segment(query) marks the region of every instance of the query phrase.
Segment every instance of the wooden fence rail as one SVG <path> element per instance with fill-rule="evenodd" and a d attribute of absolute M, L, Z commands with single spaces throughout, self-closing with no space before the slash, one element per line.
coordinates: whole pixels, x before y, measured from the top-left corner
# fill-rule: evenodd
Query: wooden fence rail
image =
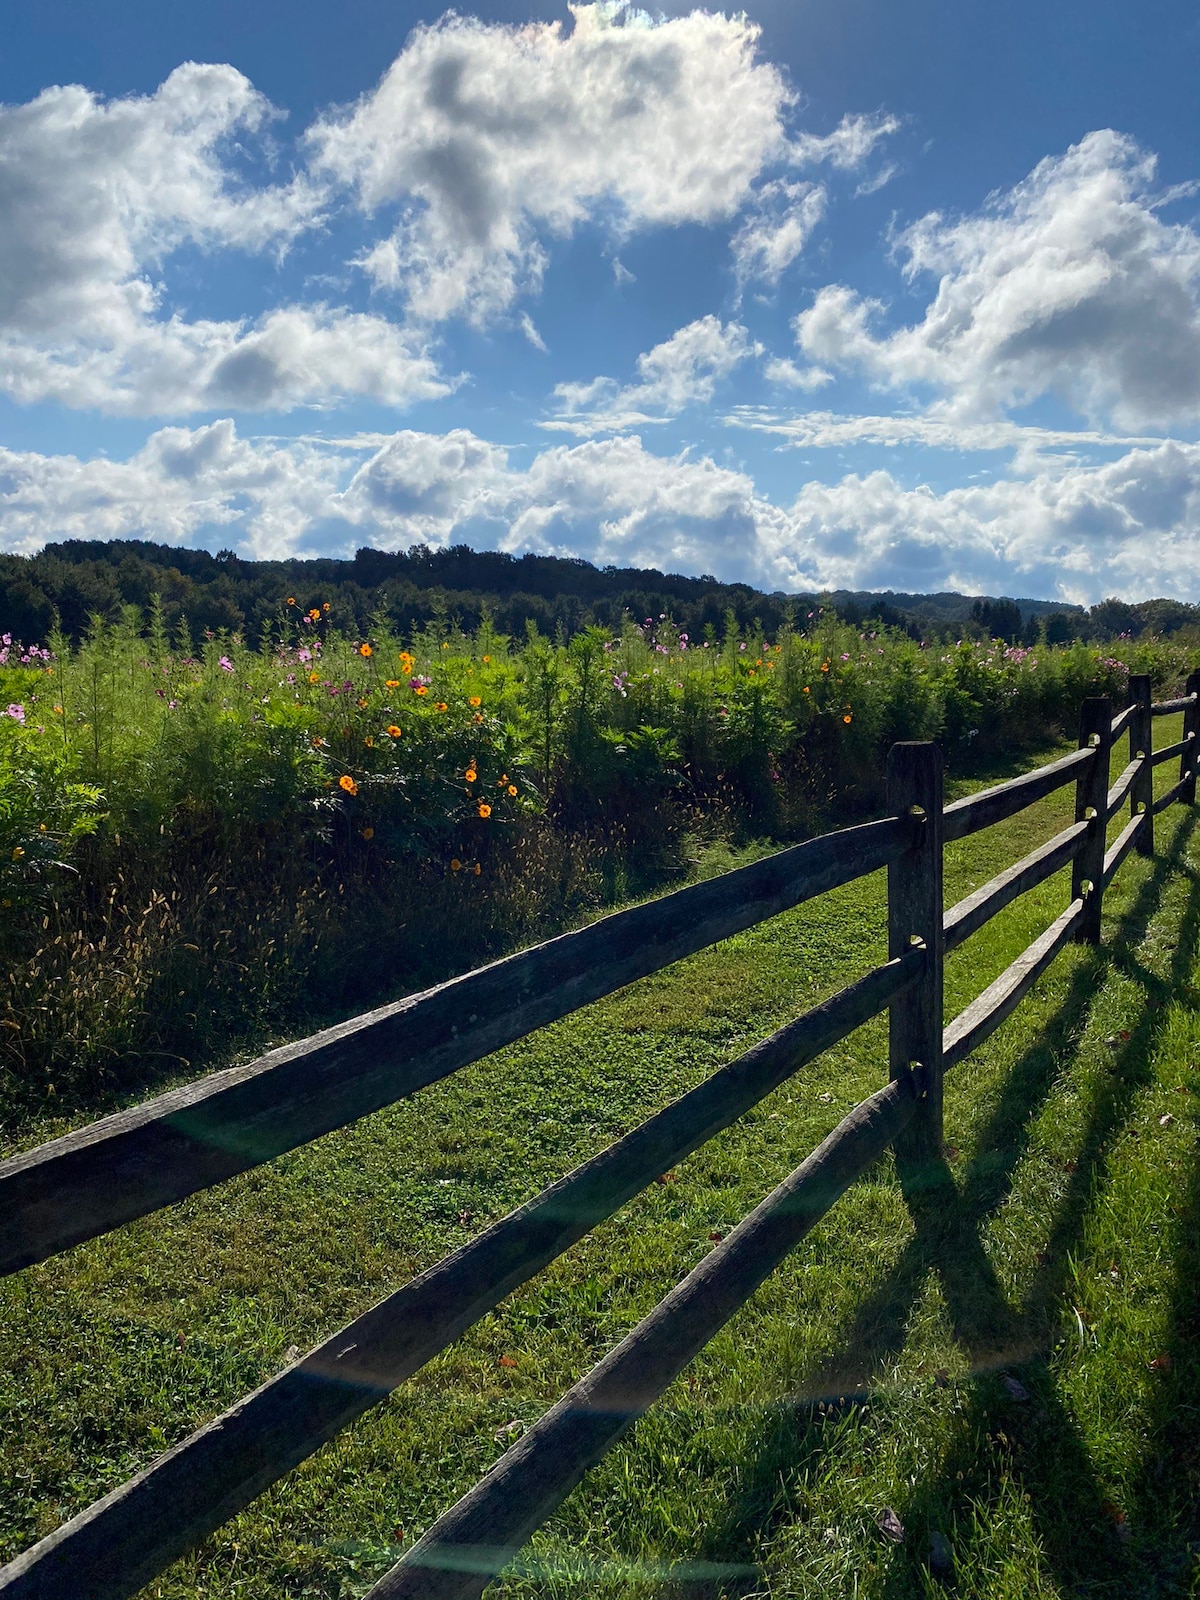
<path fill-rule="evenodd" d="M 386 1299 L 0 1570 L 0 1600 L 125 1600 L 388 1393 L 621 1206 L 863 1022 L 888 1011 L 890 1082 L 843 1119 L 819 1148 L 426 1533 L 370 1594 L 459 1600 L 478 1595 L 577 1483 L 859 1176 L 890 1146 L 911 1174 L 942 1150 L 942 1077 L 997 1029 L 1069 940 L 1099 941 L 1102 894 L 1130 850 L 1152 848 L 1152 815 L 1178 800 L 1194 804 L 1200 725 L 1200 673 L 1191 675 L 1184 697 L 1153 705 L 1148 679 L 1130 679 L 1130 705 L 1115 717 L 1107 700 L 1084 702 L 1077 751 L 1009 782 L 943 807 L 940 756 L 933 745 L 896 745 L 889 759 L 889 818 L 822 837 L 534 948 L 0 1163 L 0 1271 L 14 1271 L 252 1167 L 408 1094 L 622 986 L 826 891 L 888 867 L 889 959 L 738 1058 Z M 1072 899 L 1050 926 L 948 1026 L 943 1025 L 942 959 L 1007 905 L 1069 863 Z M 1076 821 L 946 912 L 942 908 L 943 846 L 1011 816 L 1074 781 Z M 1184 738 L 1154 753 L 1152 717 L 1183 711 Z M 1179 754 L 1180 780 L 1155 803 L 1152 768 Z M 1110 788 L 1110 745 L 1128 729 L 1131 762 Z M 1110 847 L 1106 825 L 1128 798 L 1133 815 Z"/>

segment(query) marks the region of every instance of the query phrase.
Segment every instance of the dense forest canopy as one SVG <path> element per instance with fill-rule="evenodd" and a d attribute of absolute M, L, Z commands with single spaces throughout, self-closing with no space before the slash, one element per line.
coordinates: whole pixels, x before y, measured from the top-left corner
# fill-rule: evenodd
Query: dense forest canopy
<path fill-rule="evenodd" d="M 520 636 L 531 623 L 543 634 L 570 636 L 592 623 L 618 630 L 627 616 L 637 621 L 664 614 L 696 637 L 722 632 L 730 622 L 742 632 L 761 625 L 769 634 L 823 606 L 853 624 L 872 620 L 904 629 L 915 637 L 993 636 L 1025 644 L 1172 633 L 1200 624 L 1200 607 L 1163 598 L 1133 604 L 1110 598 L 1088 610 L 1051 601 L 939 594 L 837 591 L 824 594 L 763 593 L 749 586 L 638 568 L 597 567 L 581 559 L 473 550 L 464 544 L 437 551 L 421 545 L 397 553 L 362 547 L 352 559 L 250 561 L 228 551 L 216 553 L 133 540 L 71 541 L 50 544 L 34 557 L 0 556 L 0 630 L 27 643 L 41 643 L 56 624 L 72 639 L 82 638 L 93 615 L 113 619 L 125 605 L 147 609 L 157 596 L 169 629 L 240 633 L 254 644 L 291 598 L 301 607 L 329 603 L 331 622 L 349 633 L 366 633 L 371 616 L 385 611 L 393 627 L 406 632 L 441 620 L 473 630 L 486 613 L 499 631 Z"/>

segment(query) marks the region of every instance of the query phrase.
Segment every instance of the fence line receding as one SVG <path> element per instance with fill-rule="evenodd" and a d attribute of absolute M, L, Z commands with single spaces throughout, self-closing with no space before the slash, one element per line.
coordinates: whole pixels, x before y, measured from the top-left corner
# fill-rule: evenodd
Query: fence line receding
<path fill-rule="evenodd" d="M 1128 706 L 1114 717 L 1108 700 L 1084 701 L 1076 751 L 1009 782 L 943 806 L 941 756 L 933 744 L 897 744 L 888 757 L 889 818 L 816 838 L 736 871 L 630 909 L 236 1068 L 203 1079 L 0 1164 L 0 1272 L 12 1272 L 179 1200 L 378 1109 L 619 988 L 803 902 L 887 866 L 889 959 L 761 1042 L 387 1298 L 0 1570 L 0 1600 L 125 1600 L 309 1456 L 640 1191 L 771 1093 L 807 1062 L 883 1011 L 889 1014 L 889 1083 L 842 1118 L 824 1142 L 409 1550 L 368 1597 L 477 1597 L 592 1466 L 663 1391 L 855 1180 L 891 1145 L 910 1172 L 942 1152 L 942 1078 L 1000 1026 L 1068 941 L 1099 942 L 1103 893 L 1129 852 L 1153 853 L 1153 816 L 1177 801 L 1195 804 L 1200 671 L 1180 698 L 1153 704 L 1149 678 L 1131 677 Z M 943 1022 L 943 959 L 1015 899 L 1070 864 L 1069 905 L 949 1026 Z M 953 907 L 942 910 L 943 846 L 1005 819 L 1074 782 L 1075 821 Z M 1183 738 L 1155 753 L 1152 719 L 1182 711 Z M 1179 755 L 1179 780 L 1155 802 L 1153 768 Z M 1111 746 L 1128 731 L 1129 765 L 1111 782 Z M 1128 801 L 1131 817 L 1110 847 L 1106 827 Z"/>

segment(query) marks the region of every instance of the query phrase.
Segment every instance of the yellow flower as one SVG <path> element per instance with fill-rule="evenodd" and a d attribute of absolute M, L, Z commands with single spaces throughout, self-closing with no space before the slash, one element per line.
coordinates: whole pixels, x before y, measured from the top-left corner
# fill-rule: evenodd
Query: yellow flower
<path fill-rule="evenodd" d="M 463 864 L 459 858 L 456 857 L 451 859 L 451 871 L 456 872 L 462 870 Z"/>
<path fill-rule="evenodd" d="M 327 614 L 330 610 L 330 602 L 324 602 L 322 608 L 322 610 Z"/>
<path fill-rule="evenodd" d="M 385 687 L 390 690 L 398 688 L 400 685 L 400 680 L 389 679 L 385 681 Z"/>
<path fill-rule="evenodd" d="M 467 782 L 473 782 L 477 781 L 477 771 L 473 766 L 466 769 L 464 775 Z"/>
<path fill-rule="evenodd" d="M 414 658 L 411 653 L 405 651 L 401 651 L 398 658 L 406 671 L 410 669 L 414 663 Z"/>
<path fill-rule="evenodd" d="M 448 704 L 443 701 L 435 702 L 435 710 L 439 712 L 444 712 L 448 710 Z"/>
<path fill-rule="evenodd" d="M 428 692 L 428 687 L 425 685 L 418 685 L 415 690 L 416 696 L 425 696 Z"/>
<path fill-rule="evenodd" d="M 352 796 L 356 795 L 358 791 L 358 787 L 355 781 L 349 774 L 340 777 L 338 781 L 339 787 L 348 794 Z"/>
<path fill-rule="evenodd" d="M 364 738 L 365 747 L 374 747 L 374 737 L 369 735 Z"/>
<path fill-rule="evenodd" d="M 845 714 L 842 719 L 844 724 L 850 724 L 852 721 L 852 716 L 849 714 Z"/>
<path fill-rule="evenodd" d="M 490 664 L 491 658 L 489 654 L 485 654 L 482 658 L 484 664 Z"/>
<path fill-rule="evenodd" d="M 499 786 L 504 786 L 509 782 L 507 774 L 502 774 L 499 780 Z"/>
<path fill-rule="evenodd" d="M 486 803 L 480 803 L 478 807 L 478 814 L 481 818 L 486 819 L 490 817 L 492 808 Z"/>
<path fill-rule="evenodd" d="M 468 702 L 471 707 L 476 708 L 480 706 L 481 702 L 481 696 L 470 696 Z"/>
<path fill-rule="evenodd" d="M 368 704 L 368 700 L 365 698 L 359 698 L 357 702 L 359 709 L 365 709 Z"/>
<path fill-rule="evenodd" d="M 804 686 L 803 693 L 808 694 L 811 692 L 809 686 Z"/>
<path fill-rule="evenodd" d="M 451 647 L 448 642 L 443 642 L 441 647 L 443 650 L 447 650 Z"/>
<path fill-rule="evenodd" d="M 369 643 L 364 643 L 359 648 L 359 655 L 365 658 L 369 658 L 373 653 L 372 648 Z"/>
<path fill-rule="evenodd" d="M 756 676 L 756 670 L 753 668 L 748 669 L 748 676 Z"/>
<path fill-rule="evenodd" d="M 320 620 L 320 611 L 314 608 L 308 614 L 310 620 L 315 621 Z"/>
<path fill-rule="evenodd" d="M 15 861 L 19 860 L 24 856 L 25 852 L 21 846 L 15 846 L 12 851 L 12 860 Z M 485 808 L 481 808 L 481 814 L 485 814 Z"/>
<path fill-rule="evenodd" d="M 316 736 L 311 739 L 311 744 L 313 748 L 319 748 L 324 746 L 326 742 L 324 738 L 320 736 Z"/>
<path fill-rule="evenodd" d="M 509 784 L 507 788 L 508 795 L 515 797 L 518 793 L 517 786 L 513 784 Z"/>
<path fill-rule="evenodd" d="M 313 670 L 309 675 L 309 682 L 314 685 L 320 681 L 320 674 Z"/>
<path fill-rule="evenodd" d="M 289 596 L 286 600 L 286 604 L 289 606 L 294 606 L 296 603 L 295 597 Z"/>
<path fill-rule="evenodd" d="M 392 724 L 386 730 L 387 734 L 394 739 L 399 739 L 402 735 L 402 730 L 399 726 Z"/>
<path fill-rule="evenodd" d="M 374 836 L 374 831 L 373 827 L 368 826 L 361 829 L 361 837 L 366 841 L 370 841 Z"/>
<path fill-rule="evenodd" d="M 63 715 L 63 707 L 60 705 L 55 705 L 53 708 L 53 713 L 56 715 Z"/>

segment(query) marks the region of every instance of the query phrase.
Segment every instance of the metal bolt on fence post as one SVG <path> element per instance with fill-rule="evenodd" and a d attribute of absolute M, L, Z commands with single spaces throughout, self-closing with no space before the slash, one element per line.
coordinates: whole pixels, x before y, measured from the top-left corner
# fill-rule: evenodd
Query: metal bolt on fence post
<path fill-rule="evenodd" d="M 1185 805 L 1194 805 L 1196 798 L 1196 785 L 1197 763 L 1200 752 L 1200 670 L 1190 674 L 1186 680 L 1185 693 L 1190 696 L 1196 695 L 1195 701 L 1185 709 L 1183 723 L 1183 737 L 1191 740 L 1190 746 L 1182 752 L 1180 762 L 1180 780 L 1185 783 L 1180 798 Z"/>
<path fill-rule="evenodd" d="M 1152 686 L 1150 675 L 1132 675 L 1129 680 L 1129 703 L 1137 708 L 1129 726 L 1129 761 L 1142 758 L 1141 767 L 1132 785 L 1130 798 L 1131 816 L 1144 811 L 1144 820 L 1138 832 L 1136 851 L 1147 858 L 1154 854 L 1153 823 L 1153 771 L 1151 760 L 1153 739 Z"/>
<path fill-rule="evenodd" d="M 921 822 L 913 847 L 888 867 L 888 912 L 889 958 L 900 956 L 918 942 L 929 952 L 924 974 L 907 992 L 892 1001 L 889 1018 L 889 1060 L 891 1077 L 896 1080 L 918 1064 L 922 1070 L 924 1095 L 919 1111 L 896 1142 L 897 1163 L 917 1179 L 941 1160 L 943 1137 L 942 1045 L 943 1017 L 943 767 L 941 753 L 931 742 L 894 744 L 887 759 L 888 806 L 895 814 L 920 816 Z"/>
<path fill-rule="evenodd" d="M 1097 756 L 1076 781 L 1075 821 L 1090 820 L 1091 824 L 1083 845 L 1073 864 L 1071 892 L 1072 900 L 1082 898 L 1084 907 L 1076 935 L 1077 942 L 1095 944 L 1100 943 L 1104 863 L 1107 832 L 1107 798 L 1110 779 L 1110 767 L 1112 707 L 1109 698 L 1084 699 L 1080 711 L 1078 744 L 1080 748 L 1093 747 Z"/>

